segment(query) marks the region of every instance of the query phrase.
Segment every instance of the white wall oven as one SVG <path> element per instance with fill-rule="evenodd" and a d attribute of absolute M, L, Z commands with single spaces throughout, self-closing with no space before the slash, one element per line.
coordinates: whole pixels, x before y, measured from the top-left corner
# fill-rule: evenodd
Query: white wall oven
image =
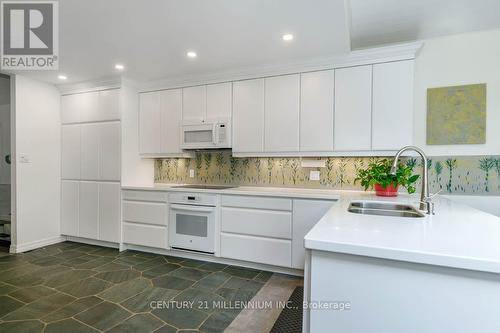
<path fill-rule="evenodd" d="M 193 251 L 212 254 L 215 252 L 215 226 L 217 219 L 217 198 L 215 195 L 195 193 L 180 193 L 172 193 L 169 195 L 170 207 L 169 232 L 169 244 L 171 248 L 176 249 Z"/>

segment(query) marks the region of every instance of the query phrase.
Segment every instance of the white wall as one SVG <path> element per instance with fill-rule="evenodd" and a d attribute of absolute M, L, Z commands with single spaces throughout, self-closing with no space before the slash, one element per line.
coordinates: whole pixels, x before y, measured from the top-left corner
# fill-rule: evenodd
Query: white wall
<path fill-rule="evenodd" d="M 13 79 L 14 132 L 15 140 L 13 155 L 13 163 L 15 182 L 14 186 L 15 195 L 13 202 L 14 210 L 13 235 L 11 251 L 20 252 L 59 241 L 60 237 L 60 166 L 61 162 L 60 149 L 60 93 L 54 86 L 22 76 L 16 75 Z M 20 163 L 20 154 L 26 155 L 29 163 Z"/>
<path fill-rule="evenodd" d="M 425 40 L 424 45 L 416 59 L 415 70 L 415 144 L 423 148 L 429 156 L 450 155 L 500 155 L 500 64 L 500 30 L 487 31 L 463 34 Z M 478 83 L 487 83 L 487 126 L 486 145 L 468 145 L 430 146 L 426 145 L 426 104 L 427 88 L 468 84 L 474 84 Z"/>
<path fill-rule="evenodd" d="M 125 186 L 152 186 L 154 182 L 154 159 L 141 159 L 139 153 L 139 135 L 138 131 L 139 109 L 139 104 L 138 91 L 133 82 L 128 80 L 123 80 L 122 83 L 120 104 L 121 102 L 122 118 L 122 184 Z"/>

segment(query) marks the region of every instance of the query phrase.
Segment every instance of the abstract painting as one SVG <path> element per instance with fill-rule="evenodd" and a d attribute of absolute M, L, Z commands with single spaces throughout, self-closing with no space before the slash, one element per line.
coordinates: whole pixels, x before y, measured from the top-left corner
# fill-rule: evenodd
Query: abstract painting
<path fill-rule="evenodd" d="M 484 144 L 486 141 L 486 84 L 473 84 L 468 85 L 433 88 L 427 89 L 427 144 L 432 145 L 478 144 Z"/>

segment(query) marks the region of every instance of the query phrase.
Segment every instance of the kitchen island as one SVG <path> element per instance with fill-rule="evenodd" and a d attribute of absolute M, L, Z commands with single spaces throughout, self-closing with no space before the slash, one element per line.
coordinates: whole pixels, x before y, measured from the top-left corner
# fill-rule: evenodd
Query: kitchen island
<path fill-rule="evenodd" d="M 364 215 L 348 212 L 348 206 L 353 201 L 365 200 L 396 202 L 417 205 L 418 199 L 413 196 L 401 196 L 397 198 L 382 198 L 359 193 L 343 193 L 340 199 L 310 231 L 305 238 L 306 255 L 305 276 L 305 300 L 310 309 L 304 309 L 304 332 L 476 332 L 479 326 L 483 332 L 500 332 L 500 321 L 498 315 L 500 307 L 500 218 L 438 196 L 434 199 L 436 214 L 418 218 Z"/>

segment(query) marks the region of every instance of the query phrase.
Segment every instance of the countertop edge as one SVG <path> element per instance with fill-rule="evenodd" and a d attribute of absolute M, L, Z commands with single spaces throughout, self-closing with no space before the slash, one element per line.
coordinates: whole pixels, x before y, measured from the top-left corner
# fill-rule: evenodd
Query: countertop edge
<path fill-rule="evenodd" d="M 301 199 L 313 199 L 339 201 L 343 191 L 333 190 L 290 188 L 277 188 L 245 187 L 237 187 L 229 189 L 198 189 L 174 188 L 178 184 L 170 186 L 157 186 L 153 187 L 145 186 L 136 186 L 122 185 L 121 189 L 124 190 L 150 191 L 171 192 L 207 193 L 213 194 L 232 195 L 260 196 L 271 197 L 279 197 Z M 359 192 L 357 191 L 348 191 L 351 192 Z"/>
<path fill-rule="evenodd" d="M 435 253 L 424 253 L 405 250 L 382 248 L 371 246 L 364 246 L 353 244 L 345 244 L 338 242 L 325 242 L 306 239 L 304 241 L 306 249 L 313 251 L 318 251 L 343 254 L 387 260 L 391 260 L 417 264 L 422 264 L 452 268 L 457 269 L 462 269 L 490 273 L 500 274 L 500 261 L 495 261 L 479 258 L 469 258 L 446 255 Z"/>

